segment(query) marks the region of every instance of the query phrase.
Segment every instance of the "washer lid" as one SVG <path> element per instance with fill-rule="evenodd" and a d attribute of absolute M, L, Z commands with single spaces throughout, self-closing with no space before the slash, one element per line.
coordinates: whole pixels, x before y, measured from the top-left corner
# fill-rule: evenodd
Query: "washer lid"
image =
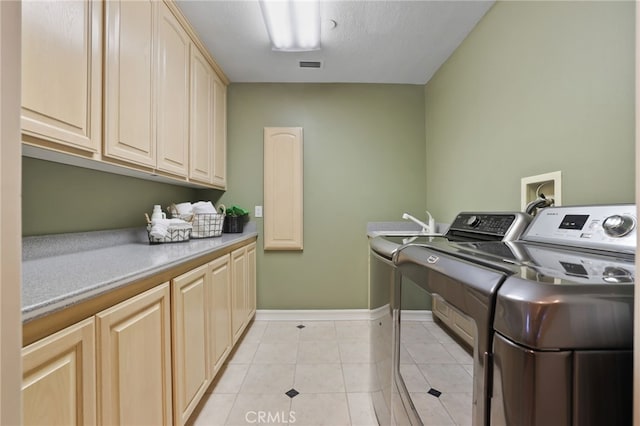
<path fill-rule="evenodd" d="M 529 280 L 547 284 L 566 285 L 595 284 L 626 284 L 634 282 L 635 272 L 634 256 L 622 253 L 576 249 L 576 248 L 521 242 L 476 242 L 450 244 L 458 256 L 488 264 L 501 262 L 510 267 L 514 274 Z"/>

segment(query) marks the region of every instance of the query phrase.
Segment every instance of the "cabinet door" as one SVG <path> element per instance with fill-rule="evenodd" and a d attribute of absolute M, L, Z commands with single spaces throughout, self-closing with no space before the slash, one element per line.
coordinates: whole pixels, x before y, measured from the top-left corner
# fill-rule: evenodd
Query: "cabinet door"
<path fill-rule="evenodd" d="M 209 264 L 211 277 L 211 285 L 208 299 L 210 308 L 208 309 L 209 315 L 209 352 L 210 356 L 209 363 L 210 370 L 209 378 L 212 379 L 219 370 L 231 350 L 232 345 L 231 324 L 231 279 L 230 256 L 226 255 L 215 260 Z"/>
<path fill-rule="evenodd" d="M 159 2 L 158 7 L 157 41 L 158 45 L 158 65 L 156 78 L 157 90 L 157 169 L 180 176 L 186 177 L 188 173 L 189 103 L 189 84 L 190 40 L 187 34 L 166 4 Z"/>
<path fill-rule="evenodd" d="M 266 128 L 264 130 L 264 250 L 303 250 L 303 131 L 301 127 L 283 128 Z"/>
<path fill-rule="evenodd" d="M 227 88 L 219 78 L 214 73 L 214 136 L 213 159 L 213 176 L 212 181 L 213 185 L 222 189 L 226 189 L 226 167 L 227 163 L 226 152 L 227 143 L 226 124 L 227 117 L 226 110 Z"/>
<path fill-rule="evenodd" d="M 96 315 L 98 338 L 99 409 L 100 423 L 104 425 L 126 424 L 133 425 L 151 424 L 156 425 L 168 425 L 172 423 L 171 410 L 171 347 L 169 285 L 165 283 L 130 299 Z"/>
<path fill-rule="evenodd" d="M 57 424 L 62 425 L 91 425 L 96 423 L 95 356 L 95 344 L 94 319 L 90 318 L 23 348 L 22 352 L 23 372 L 22 396 L 23 402 L 23 425 Z"/>
<path fill-rule="evenodd" d="M 105 50 L 105 137 L 104 156 L 149 167 L 155 167 L 156 161 L 153 107 L 155 103 L 152 87 L 152 74 L 156 63 L 152 41 L 154 33 L 154 13 L 157 3 L 151 0 L 130 1 L 126 0 L 108 0 L 105 7 L 105 17 L 106 37 Z"/>
<path fill-rule="evenodd" d="M 101 140 L 102 42 L 102 2 L 96 1 L 22 1 L 22 102 L 21 117 L 23 133 L 91 153 L 99 153 Z"/>
<path fill-rule="evenodd" d="M 247 265 L 246 246 L 236 250 L 231 253 L 232 283 L 232 319 L 233 341 L 235 344 L 241 335 L 247 323 L 248 312 L 247 311 Z"/>
<path fill-rule="evenodd" d="M 207 184 L 211 184 L 213 180 L 212 168 L 213 164 L 214 138 L 214 71 L 196 46 L 192 46 L 191 51 L 191 98 L 190 135 L 190 167 L 189 178 Z"/>
<path fill-rule="evenodd" d="M 246 249 L 247 257 L 247 322 L 250 322 L 256 311 L 256 288 L 257 284 L 256 275 L 256 244 L 255 242 L 248 245 Z"/>
<path fill-rule="evenodd" d="M 209 278 L 208 273 L 208 265 L 203 265 L 172 280 L 172 320 L 173 342 L 174 420 L 175 425 L 184 424 L 204 393 L 208 384 L 207 375 L 207 346 L 206 333 L 208 329 L 207 324 L 207 306 L 206 297 Z"/>

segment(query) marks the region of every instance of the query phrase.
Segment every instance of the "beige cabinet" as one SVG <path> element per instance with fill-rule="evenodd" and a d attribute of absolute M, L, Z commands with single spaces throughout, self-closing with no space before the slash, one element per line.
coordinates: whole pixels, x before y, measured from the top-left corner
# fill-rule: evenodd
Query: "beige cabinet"
<path fill-rule="evenodd" d="M 208 363 L 209 369 L 209 379 L 212 380 L 223 364 L 231 350 L 233 341 L 231 331 L 231 278 L 230 255 L 227 254 L 211 262 L 209 265 L 211 284 L 208 298 L 209 308 L 207 310 L 209 317 L 208 322 L 209 330 L 208 334 L 209 342 L 209 359 Z"/>
<path fill-rule="evenodd" d="M 87 156 L 100 152 L 101 145 L 102 95 L 102 2 L 97 0 L 79 1 L 28 1 L 22 2 L 22 96 L 21 123 L 25 141 Z"/>
<path fill-rule="evenodd" d="M 256 288 L 256 269 L 255 242 L 244 247 L 234 250 L 231 254 L 232 300 L 232 320 L 233 342 L 237 342 L 248 324 L 255 313 L 256 305 L 256 300 L 255 296 Z"/>
<path fill-rule="evenodd" d="M 207 52 L 178 8 L 172 1 L 144 0 L 97 0 L 67 1 L 44 0 L 23 2 L 22 122 L 24 142 L 94 160 L 82 164 L 103 171 L 105 161 L 114 173 L 130 174 L 132 168 L 153 179 L 159 174 L 182 183 L 188 182 L 226 190 L 226 78 Z M 76 164 L 73 156 L 57 155 L 54 160 Z"/>
<path fill-rule="evenodd" d="M 156 134 L 157 154 L 157 169 L 177 176 L 186 177 L 188 173 L 189 139 L 189 99 L 190 93 L 189 82 L 190 46 L 191 42 L 189 37 L 175 16 L 164 3 L 159 3 L 157 25 L 158 66 L 155 81 L 157 85 L 157 130 Z"/>
<path fill-rule="evenodd" d="M 290 128 L 264 128 L 264 250 L 303 250 L 303 137 L 302 128 L 298 127 Z"/>
<path fill-rule="evenodd" d="M 94 319 L 90 318 L 45 338 L 22 349 L 23 375 L 22 395 L 23 403 L 23 425 L 33 425 L 57 424 L 62 425 L 91 425 L 96 423 L 95 337 Z"/>
<path fill-rule="evenodd" d="M 247 321 L 249 322 L 255 315 L 256 311 L 257 299 L 256 294 L 257 290 L 256 259 L 256 243 L 251 243 L 246 246 L 247 258 Z"/>
<path fill-rule="evenodd" d="M 216 74 L 210 64 L 196 46 L 192 44 L 191 55 L 191 101 L 190 134 L 190 179 L 222 189 L 226 189 L 226 86 Z"/>
<path fill-rule="evenodd" d="M 227 147 L 227 134 L 226 130 L 227 120 L 227 87 L 218 76 L 214 74 L 214 115 L 213 120 L 214 132 L 213 155 L 213 171 L 212 184 L 216 187 L 222 189 L 226 189 L 226 177 L 227 159 L 226 155 Z"/>
<path fill-rule="evenodd" d="M 165 283 L 119 304 L 96 315 L 99 388 L 98 392 L 99 416 L 99 423 L 105 425 L 125 424 L 136 425 L 140 424 L 167 425 L 172 424 L 170 305 L 169 284 Z"/>
<path fill-rule="evenodd" d="M 244 330 L 246 326 L 246 322 L 247 312 L 246 308 L 247 304 L 247 262 L 246 249 L 244 247 L 231 252 L 232 284 L 232 322 L 233 342 L 236 343 Z"/>
<path fill-rule="evenodd" d="M 150 0 L 131 1 L 123 0 L 110 0 L 105 3 L 105 83 L 104 96 L 105 120 L 104 157 L 153 168 L 156 163 L 155 128 L 155 117 L 153 113 L 155 104 L 155 94 L 153 88 L 153 74 L 156 63 L 156 54 L 153 43 L 155 28 L 155 11 L 160 3 Z"/>
<path fill-rule="evenodd" d="M 173 279 L 171 291 L 172 302 L 173 362 L 174 406 L 174 423 L 179 426 L 185 423 L 204 393 L 209 382 L 207 375 L 207 329 L 208 308 L 207 298 L 209 283 L 208 265 L 203 265 Z"/>
<path fill-rule="evenodd" d="M 29 345 L 23 349 L 23 394 L 25 424 L 106 425 L 127 424 L 180 425 L 185 424 L 232 350 L 234 345 L 255 313 L 256 245 L 254 241 L 229 253 L 224 254 L 172 279 L 170 283 L 162 283 L 95 314 L 88 319 Z"/>
<path fill-rule="evenodd" d="M 190 165 L 189 176 L 192 180 L 208 184 L 213 183 L 213 175 L 214 127 L 214 71 L 200 51 L 193 45 L 191 51 L 191 93 L 190 138 Z"/>

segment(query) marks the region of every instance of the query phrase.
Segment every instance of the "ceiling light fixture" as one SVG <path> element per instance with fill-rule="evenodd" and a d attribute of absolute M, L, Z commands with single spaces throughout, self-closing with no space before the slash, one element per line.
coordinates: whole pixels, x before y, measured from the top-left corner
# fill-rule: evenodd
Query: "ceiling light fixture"
<path fill-rule="evenodd" d="M 320 9 L 318 0 L 259 0 L 268 33 L 271 40 L 273 50 L 278 51 L 296 52 L 318 50 L 320 49 Z"/>

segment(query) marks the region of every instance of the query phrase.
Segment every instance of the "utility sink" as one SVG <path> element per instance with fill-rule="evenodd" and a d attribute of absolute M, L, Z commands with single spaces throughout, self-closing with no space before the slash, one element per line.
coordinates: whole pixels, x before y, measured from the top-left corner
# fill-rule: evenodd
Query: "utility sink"
<path fill-rule="evenodd" d="M 378 231 L 370 232 L 371 237 L 382 236 L 407 237 L 420 236 L 441 236 L 444 234 L 436 233 L 424 233 L 423 231 L 395 230 L 388 230 L 384 231 Z"/>

